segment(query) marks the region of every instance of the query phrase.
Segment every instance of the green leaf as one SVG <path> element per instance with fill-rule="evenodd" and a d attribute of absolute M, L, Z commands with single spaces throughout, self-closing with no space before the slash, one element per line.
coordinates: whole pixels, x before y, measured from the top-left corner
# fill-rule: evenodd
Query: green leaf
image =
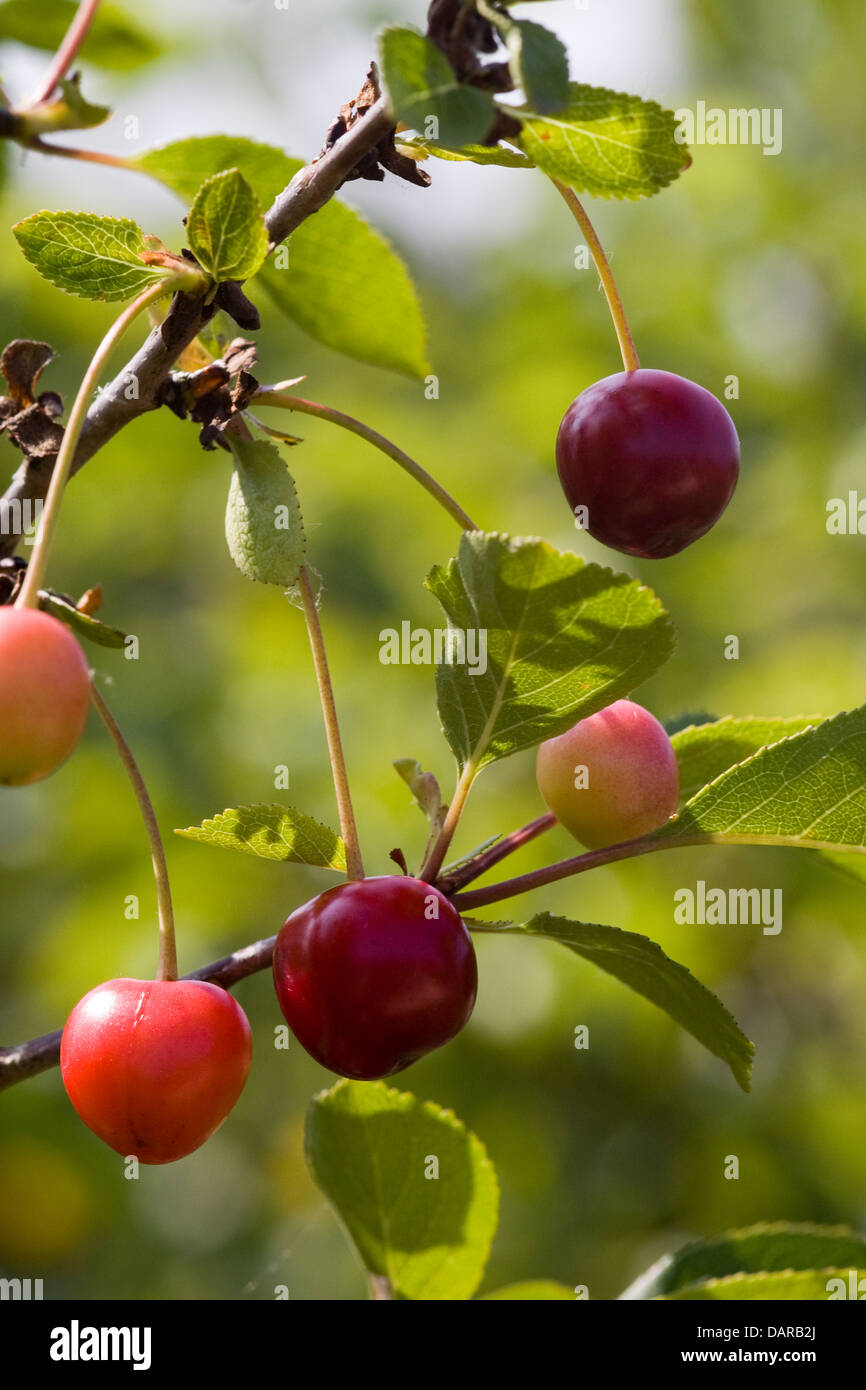
<path fill-rule="evenodd" d="M 278 309 L 316 339 L 334 350 L 366 362 L 419 377 L 427 375 L 426 329 L 419 299 L 405 266 L 388 242 L 353 210 L 333 198 L 321 210 L 301 224 L 288 241 L 288 254 L 281 246 L 257 276 Z M 211 136 L 179 141 L 131 159 L 130 166 L 164 183 L 186 201 L 191 200 L 204 179 L 233 166 L 241 171 L 263 206 L 268 206 L 304 165 L 277 148 L 239 137 Z"/>
<path fill-rule="evenodd" d="M 738 1274 L 685 1287 L 674 1294 L 661 1296 L 667 1301 L 714 1301 L 718 1300 L 755 1301 L 828 1301 L 830 1297 L 830 1280 L 841 1280 L 843 1285 L 847 1285 L 849 1271 L 845 1269 L 803 1270 L 774 1273 Z"/>
<path fill-rule="evenodd" d="M 426 140 L 421 137 L 405 138 L 401 135 L 398 139 L 400 148 L 405 148 L 406 153 L 430 155 L 446 161 L 469 162 L 480 165 L 494 165 L 530 169 L 535 167 L 532 161 L 521 152 L 502 145 L 487 146 L 472 144 L 461 147 L 448 147 Z"/>
<path fill-rule="evenodd" d="M 345 849 L 341 838 L 329 827 L 291 807 L 276 805 L 255 804 L 226 810 L 197 826 L 176 830 L 177 835 L 192 840 L 236 850 L 265 859 L 331 869 L 342 873 L 346 871 Z"/>
<path fill-rule="evenodd" d="M 681 797 L 686 800 L 734 765 L 744 761 L 765 747 L 822 722 L 824 716 L 779 718 L 772 719 L 755 717 L 736 718 L 729 716 L 716 721 L 687 727 L 670 736 L 679 764 Z"/>
<path fill-rule="evenodd" d="M 71 600 L 49 591 L 40 590 L 39 599 L 40 608 L 62 621 L 80 636 L 100 646 L 108 648 L 122 648 L 126 641 L 126 634 L 118 629 L 107 625 L 90 615 L 78 610 Z"/>
<path fill-rule="evenodd" d="M 647 937 L 609 926 L 583 923 L 541 912 L 523 925 L 466 921 L 473 931 L 544 937 L 558 942 L 619 980 L 660 1008 L 713 1054 L 727 1064 L 740 1087 L 748 1092 L 754 1048 L 723 1004 L 683 966 L 669 958 L 656 942 Z"/>
<path fill-rule="evenodd" d="M 569 68 L 567 52 L 560 39 L 546 27 L 529 20 L 514 20 L 506 16 L 499 25 L 509 52 L 510 67 L 515 83 L 523 89 L 528 107 L 542 116 L 559 112 L 568 106 L 570 95 Z"/>
<path fill-rule="evenodd" d="M 692 798 L 674 820 L 648 838 L 673 844 L 698 837 L 727 843 L 765 843 L 834 850 L 866 851 L 866 706 L 844 713 L 773 744 L 728 770 Z"/>
<path fill-rule="evenodd" d="M 214 176 L 205 182 L 196 195 L 187 220 L 189 246 L 203 268 L 218 282 L 229 280 L 242 281 L 252 277 L 262 265 L 267 255 L 269 241 L 260 204 L 252 188 L 237 168 Z"/>
<path fill-rule="evenodd" d="M 226 513 L 226 536 L 230 553 L 238 568 L 248 579 L 290 590 L 296 583 L 306 554 L 306 536 L 294 481 L 276 444 L 261 440 L 249 441 L 232 434 L 224 436 L 230 444 L 235 460 Z"/>
<path fill-rule="evenodd" d="M 663 665 L 671 653 L 675 636 L 667 614 L 653 593 L 633 579 L 555 549 L 544 541 L 473 532 L 462 535 L 458 558 L 432 570 L 426 584 L 445 610 L 449 628 L 486 635 L 487 671 L 471 676 L 469 664 L 441 664 L 437 669 L 438 706 L 443 730 L 462 770 L 470 766 L 477 769 L 564 731 L 577 721 L 624 696 Z"/>
<path fill-rule="evenodd" d="M 406 782 L 422 812 L 427 816 L 432 829 L 438 833 L 441 828 L 447 809 L 443 803 L 439 783 L 433 774 L 422 770 L 420 763 L 414 759 L 399 759 L 393 764 L 399 776 Z"/>
<path fill-rule="evenodd" d="M 81 50 L 82 57 L 88 62 L 112 70 L 131 71 L 160 57 L 164 51 L 164 42 L 155 36 L 150 19 L 146 28 L 134 22 L 125 11 L 113 4 L 101 4 L 84 40 Z M 76 0 L 25 0 L 6 0 L 0 6 L 0 41 L 13 40 L 44 51 L 53 52 L 59 47 L 78 8 Z"/>
<path fill-rule="evenodd" d="M 93 104 L 84 97 L 80 84 L 80 74 L 75 74 L 72 78 L 62 79 L 58 84 L 59 96 L 34 105 L 19 113 L 20 131 L 21 137 L 28 140 L 61 131 L 91 128 L 102 124 L 112 114 L 109 106 Z"/>
<path fill-rule="evenodd" d="M 190 204 L 203 184 L 216 174 L 233 169 L 239 169 L 262 205 L 269 206 L 279 192 L 284 189 L 301 166 L 300 161 L 292 159 L 280 148 L 241 137 L 215 135 L 190 137 L 155 148 L 129 159 L 130 167 L 155 179 L 171 189 L 186 203 Z"/>
<path fill-rule="evenodd" d="M 370 1274 L 387 1280 L 397 1298 L 428 1301 L 469 1299 L 475 1293 L 484 1271 L 498 1218 L 498 1187 L 495 1171 L 480 1141 L 450 1112 L 379 1083 L 342 1081 L 314 1098 L 307 1113 L 306 1152 L 315 1180 L 338 1213 Z M 438 1177 L 429 1176 L 434 1159 Z"/>
<path fill-rule="evenodd" d="M 542 1280 L 535 1280 L 511 1284 L 481 1296 L 482 1301 L 510 1300 L 533 1301 L 575 1301 L 574 1291 L 565 1286 L 554 1281 Z"/>
<path fill-rule="evenodd" d="M 429 136 L 431 122 L 436 122 L 434 138 L 446 145 L 459 146 L 481 141 L 493 124 L 496 113 L 490 96 L 476 88 L 459 84 L 448 61 L 432 41 L 416 30 L 408 27 L 388 27 L 380 34 L 379 47 L 381 76 L 396 120 Z"/>
<path fill-rule="evenodd" d="M 635 198 L 654 194 L 678 176 L 691 163 L 685 146 L 675 141 L 676 115 L 652 101 L 582 84 L 571 84 L 569 102 L 557 115 L 544 115 L 528 106 L 507 108 L 508 112 L 523 122 L 523 131 L 516 141 L 541 170 L 579 191 L 601 196 Z"/>
<path fill-rule="evenodd" d="M 847 1228 L 780 1222 L 759 1224 L 688 1244 L 677 1252 L 658 1261 L 619 1296 L 623 1300 L 644 1300 L 675 1293 L 679 1290 L 709 1279 L 726 1278 L 733 1275 L 824 1269 L 832 1266 L 850 1268 L 866 1265 L 866 1238 L 852 1234 Z"/>
<path fill-rule="evenodd" d="M 115 301 L 131 298 L 167 275 L 163 266 L 147 267 L 141 260 L 141 254 L 147 250 L 140 227 L 133 221 L 85 213 L 40 211 L 16 224 L 12 230 L 26 258 L 49 281 L 66 292 L 94 300 Z"/>

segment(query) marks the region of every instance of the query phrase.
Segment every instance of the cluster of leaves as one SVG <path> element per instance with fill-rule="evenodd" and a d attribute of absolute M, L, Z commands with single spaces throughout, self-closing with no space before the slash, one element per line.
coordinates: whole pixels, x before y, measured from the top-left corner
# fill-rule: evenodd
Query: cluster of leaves
<path fill-rule="evenodd" d="M 189 250 L 215 284 L 255 279 L 278 309 L 327 346 L 370 363 L 422 377 L 428 373 L 426 331 L 420 302 L 404 265 L 384 238 L 337 198 L 291 234 L 287 262 L 273 259 L 262 212 L 303 166 L 277 147 L 237 137 L 213 136 L 182 140 L 116 163 L 159 180 L 186 202 Z M 570 81 L 566 51 L 554 33 L 533 21 L 514 19 L 504 4 L 476 3 L 502 44 L 514 84 L 525 96 L 522 104 L 499 102 L 487 92 L 460 80 L 433 39 L 410 28 L 389 27 L 379 37 L 379 72 L 399 130 L 400 151 L 416 160 L 436 157 L 539 170 L 579 190 L 606 197 L 647 197 L 665 186 L 688 164 L 688 155 L 675 138 L 676 117 L 654 102 Z M 92 299 L 119 300 L 136 294 L 166 270 L 138 226 L 127 219 L 45 210 L 19 223 L 14 231 L 27 258 L 60 289 Z M 111 112 L 85 102 L 75 83 L 67 83 L 50 111 L 27 112 L 27 137 L 101 123 Z M 72 0 L 51 0 L 50 21 L 38 35 L 22 0 L 8 0 L 0 6 L 0 35 L 50 47 L 72 10 Z M 135 50 L 136 30 L 107 8 L 88 37 L 85 53 L 96 61 L 121 62 Z M 498 119 L 519 131 L 507 142 L 481 143 Z M 140 62 L 160 50 L 155 40 L 139 47 Z"/>
<path fill-rule="evenodd" d="M 504 44 L 514 85 L 522 90 L 523 103 L 499 101 L 477 87 L 461 82 L 433 39 L 409 27 L 388 27 L 380 38 L 380 69 L 396 117 L 409 131 L 400 148 L 414 153 L 509 167 L 537 168 L 577 190 L 601 196 L 635 198 L 653 194 L 673 180 L 689 163 L 688 153 L 676 139 L 675 114 L 638 97 L 570 81 L 566 50 L 554 32 L 533 21 L 513 18 L 504 7 L 476 0 L 478 10 L 489 19 Z M 490 131 L 496 129 L 497 117 L 516 123 L 516 133 L 505 142 L 486 143 Z"/>
<path fill-rule="evenodd" d="M 499 1192 L 495 1169 L 480 1140 L 451 1112 L 380 1083 L 341 1082 L 312 1099 L 306 1121 L 306 1151 L 312 1175 L 340 1218 L 373 1284 L 399 1300 L 466 1300 L 474 1298 L 481 1283 L 498 1223 Z M 691 1244 L 659 1260 L 620 1295 L 622 1300 L 821 1300 L 847 1296 L 851 1283 L 866 1275 L 866 1239 L 844 1229 L 780 1223 L 737 1230 Z M 583 1283 L 573 1288 L 547 1279 L 530 1279 L 482 1295 L 485 1300 L 562 1301 L 587 1298 Z"/>

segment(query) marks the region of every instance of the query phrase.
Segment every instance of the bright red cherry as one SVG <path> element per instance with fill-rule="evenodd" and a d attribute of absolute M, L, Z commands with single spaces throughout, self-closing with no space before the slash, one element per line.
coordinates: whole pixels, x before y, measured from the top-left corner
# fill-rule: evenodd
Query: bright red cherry
<path fill-rule="evenodd" d="M 537 756 L 537 780 L 542 796 L 557 819 L 587 848 L 599 848 L 647 834 L 663 825 L 677 811 L 679 796 L 679 770 L 673 747 L 664 727 L 644 708 L 628 700 L 621 700 L 579 722 L 568 731 L 541 744 Z"/>
<path fill-rule="evenodd" d="M 61 1041 L 61 1070 L 67 1093 L 80 1118 L 109 1146 L 124 1157 L 134 1155 L 146 1164 L 165 1164 L 184 1157 L 202 1145 L 228 1116 L 244 1086 L 251 1061 L 252 1041 L 248 1019 L 236 1000 L 221 987 L 198 981 L 160 981 L 119 978 L 101 984 L 84 996 L 70 1013 Z"/>
<path fill-rule="evenodd" d="M 394 1074 L 453 1038 L 464 1027 L 474 1007 L 477 985 L 476 957 L 469 933 L 451 903 L 429 883 L 410 877 L 384 876 L 349 882 L 326 891 L 291 914 L 279 933 L 274 953 L 274 980 L 281 1011 L 303 1047 L 326 1068 L 353 1079 L 370 1080 Z"/>
<path fill-rule="evenodd" d="M 556 453 L 559 478 L 571 509 L 586 508 L 584 528 L 597 540 L 624 553 L 651 559 L 671 556 L 693 543 L 715 524 L 733 495 L 739 474 L 739 440 L 731 417 L 718 399 L 698 384 L 668 372 L 648 368 L 610 376 L 589 387 L 568 407 L 557 436 Z"/>
<path fill-rule="evenodd" d="M 83 733 L 90 703 L 90 676 L 86 659 L 76 639 L 63 623 L 41 610 L 0 607 L 0 784 L 19 786 L 38 781 L 55 771 L 72 753 Z"/>

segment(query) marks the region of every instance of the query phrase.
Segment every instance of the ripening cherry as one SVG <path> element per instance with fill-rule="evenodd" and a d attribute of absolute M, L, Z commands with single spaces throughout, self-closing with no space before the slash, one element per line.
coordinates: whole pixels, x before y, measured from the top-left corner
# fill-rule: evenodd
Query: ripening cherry
<path fill-rule="evenodd" d="M 276 992 L 283 1014 L 300 1043 L 322 1066 L 353 1079 L 370 1080 L 398 1073 L 429 1052 L 452 1039 L 466 1024 L 474 1007 L 477 985 L 476 959 L 470 936 L 457 911 L 433 885 L 411 877 L 383 876 L 348 882 L 326 891 L 291 914 L 278 934 L 273 963 Z"/>
<path fill-rule="evenodd" d="M 621 552 L 645 558 L 661 558 L 676 554 L 705 534 L 719 518 L 733 495 L 739 474 L 739 440 L 731 417 L 718 399 L 698 384 L 666 371 L 640 368 L 607 377 L 586 389 L 567 409 L 558 433 L 556 451 L 558 474 L 568 503 L 592 537 Z"/>
<path fill-rule="evenodd" d="M 585 846 L 593 850 L 641 836 L 661 827 L 678 809 L 680 772 L 671 742 L 663 727 L 646 709 L 628 700 L 620 700 L 581 721 L 565 733 L 541 744 L 537 754 L 537 777 L 539 789 L 551 812 Z"/>
<path fill-rule="evenodd" d="M 61 1070 L 66 1091 L 81 1120 L 109 1146 L 123 1156 L 135 1155 L 143 1164 L 165 1164 L 186 1156 L 202 1145 L 224 1121 L 242 1092 L 251 1062 L 252 1042 L 248 1019 L 237 1001 L 226 990 L 204 981 L 117 979 L 99 985 L 82 998 L 72 1011 L 61 1036 Z"/>
<path fill-rule="evenodd" d="M 81 738 L 87 718 L 91 693 L 90 675 L 86 659 L 75 637 L 63 623 L 39 609 L 0 606 L 0 784 L 22 786 L 49 776 L 68 758 Z"/>

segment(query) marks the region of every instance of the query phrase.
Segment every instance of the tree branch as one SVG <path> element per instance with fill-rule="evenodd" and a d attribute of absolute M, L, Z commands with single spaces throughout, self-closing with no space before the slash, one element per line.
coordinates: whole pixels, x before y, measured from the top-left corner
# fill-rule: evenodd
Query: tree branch
<path fill-rule="evenodd" d="M 40 1074 L 59 1064 L 62 1029 L 19 1045 L 0 1049 L 0 1091 Z M 201 980 L 228 988 L 244 978 L 271 966 L 276 935 L 249 945 L 183 977 L 187 980 Z"/>
<path fill-rule="evenodd" d="M 447 896 L 454 894 L 527 843 L 556 824 L 556 817 L 551 813 L 546 813 L 525 826 L 506 835 L 494 845 L 457 867 L 449 873 L 442 873 L 434 885 Z"/>
<path fill-rule="evenodd" d="M 159 391 L 175 361 L 196 337 L 204 322 L 205 300 L 185 294 L 176 296 L 166 320 L 151 332 L 144 344 L 108 386 L 98 394 L 88 412 L 71 470 L 73 475 L 127 424 L 160 405 Z M 366 153 L 380 142 L 395 124 L 382 97 L 324 155 L 298 172 L 265 216 L 272 250 L 329 201 Z M 0 501 L 0 556 L 14 553 L 20 539 L 28 509 L 20 504 L 42 501 L 46 496 L 53 466 L 52 458 L 23 462 Z"/>

